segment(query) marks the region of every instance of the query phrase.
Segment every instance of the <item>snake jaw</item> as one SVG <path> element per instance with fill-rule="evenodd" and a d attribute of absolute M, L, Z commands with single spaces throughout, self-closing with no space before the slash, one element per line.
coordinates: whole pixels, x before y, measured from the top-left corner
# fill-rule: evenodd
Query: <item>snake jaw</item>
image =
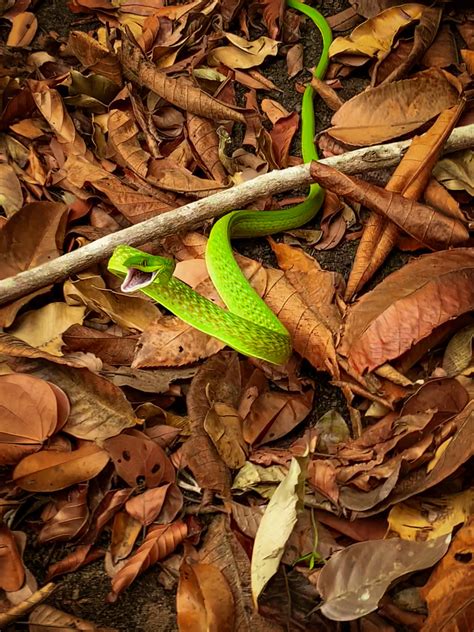
<path fill-rule="evenodd" d="M 120 287 L 123 293 L 133 293 L 152 284 L 155 279 L 159 274 L 158 270 L 151 272 L 146 272 L 133 268 L 129 268 L 125 277 Z"/>

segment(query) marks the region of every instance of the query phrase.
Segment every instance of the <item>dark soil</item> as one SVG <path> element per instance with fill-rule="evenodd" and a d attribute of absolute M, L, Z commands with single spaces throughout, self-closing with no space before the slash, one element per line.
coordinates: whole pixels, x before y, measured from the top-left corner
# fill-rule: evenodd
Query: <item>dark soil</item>
<path fill-rule="evenodd" d="M 119 598 L 115 604 L 106 603 L 105 598 L 110 588 L 110 579 L 105 572 L 103 559 L 76 571 L 65 575 L 58 579 L 56 592 L 48 599 L 48 603 L 64 611 L 92 621 L 99 626 L 109 626 L 121 631 L 134 632 L 170 632 L 177 630 L 175 601 L 177 589 L 165 590 L 158 580 L 159 564 L 139 578 Z M 70 29 L 91 30 L 98 24 L 88 16 L 73 14 L 68 10 L 66 0 L 45 0 L 37 4 L 35 11 L 40 23 L 40 34 L 55 31 L 60 37 L 66 37 Z M 294 90 L 293 81 L 288 81 L 285 59 L 281 58 L 265 66 L 264 72 L 283 91 L 269 95 L 279 101 L 289 110 L 300 110 L 301 96 Z M 26 553 L 26 563 L 35 575 L 40 585 L 44 583 L 46 569 L 51 562 L 63 558 L 68 551 L 64 548 L 35 545 L 34 538 L 30 538 Z M 357 245 L 357 241 L 343 241 L 335 250 L 311 252 L 324 268 L 341 272 L 347 280 Z M 340 390 L 330 385 L 328 377 L 316 375 L 317 393 L 314 410 L 309 421 L 313 422 L 329 409 L 336 408 L 347 418 L 347 411 Z M 321 42 L 317 30 L 307 21 L 302 30 L 305 53 L 305 65 L 308 69 L 316 62 L 321 51 Z M 274 263 L 273 255 L 266 241 L 261 239 L 249 241 L 240 240 L 235 244 L 238 250 L 244 254 L 267 263 Z M 341 98 L 347 99 L 364 89 L 368 81 L 362 77 L 345 80 Z M 324 0 L 321 10 L 325 15 L 332 15 L 348 7 L 348 2 L 344 0 Z M 319 131 L 329 126 L 331 114 L 327 107 L 319 101 L 317 108 L 317 123 Z M 400 266 L 402 262 L 400 255 L 394 255 L 385 267 L 383 275 Z M 18 622 L 8 630 L 26 630 L 26 622 Z M 310 74 L 306 71 L 297 79 L 302 82 L 308 80 Z"/>

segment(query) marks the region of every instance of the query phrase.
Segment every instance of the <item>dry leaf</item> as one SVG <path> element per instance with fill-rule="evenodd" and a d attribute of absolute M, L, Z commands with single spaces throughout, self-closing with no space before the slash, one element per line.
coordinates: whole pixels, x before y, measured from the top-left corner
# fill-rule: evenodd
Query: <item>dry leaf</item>
<path fill-rule="evenodd" d="M 457 533 L 447 553 L 433 572 L 427 583 L 421 590 L 422 597 L 426 600 L 428 608 L 428 616 L 422 627 L 422 632 L 459 632 L 471 629 L 474 618 L 474 604 L 472 599 L 474 576 L 474 564 L 473 560 L 474 548 L 474 520 L 472 519 Z"/>
<path fill-rule="evenodd" d="M 18 211 L 9 219 L 0 232 L 0 248 L 1 278 L 11 277 L 20 272 L 39 265 L 58 256 L 63 242 L 67 209 L 66 205 L 54 202 L 37 202 L 26 205 Z M 0 308 L 0 325 L 5 327 L 11 325 L 19 309 L 34 297 L 49 291 L 50 285 Z"/>
<path fill-rule="evenodd" d="M 16 591 L 20 589 L 23 584 L 25 577 L 25 570 L 17 544 L 13 532 L 6 526 L 0 526 L 0 587 L 6 591 Z"/>
<path fill-rule="evenodd" d="M 125 564 L 118 572 L 112 580 L 112 590 L 109 594 L 107 599 L 110 603 L 116 601 L 118 595 L 130 585 L 138 575 L 154 564 L 158 561 L 166 557 L 177 548 L 186 537 L 188 532 L 187 525 L 181 521 L 174 522 L 174 523 L 150 528 L 144 541 L 134 554 L 127 560 Z"/>
<path fill-rule="evenodd" d="M 72 31 L 69 35 L 68 46 L 71 51 L 79 60 L 84 67 L 96 74 L 104 76 L 120 86 L 122 85 L 122 79 L 120 67 L 117 57 L 88 34 L 80 31 Z"/>
<path fill-rule="evenodd" d="M 183 503 L 182 495 L 179 489 L 175 484 L 167 483 L 167 484 L 147 490 L 128 500 L 125 505 L 126 511 L 142 525 L 147 526 L 154 522 L 165 523 L 172 522 L 181 508 Z M 165 504 L 167 504 L 166 513 L 167 513 L 166 520 L 161 519 L 161 514 Z"/>
<path fill-rule="evenodd" d="M 437 180 L 444 184 L 444 186 L 451 190 L 466 190 L 470 195 L 474 195 L 474 158 L 472 150 L 464 150 L 450 155 L 440 160 L 434 168 L 433 173 Z"/>
<path fill-rule="evenodd" d="M 143 529 L 142 524 L 132 516 L 125 512 L 121 511 L 115 514 L 112 527 L 110 550 L 111 557 L 114 564 L 126 558 L 131 552 L 135 544 L 138 537 Z"/>
<path fill-rule="evenodd" d="M 114 632 L 114 628 L 104 627 L 99 627 L 92 622 L 61 611 L 49 605 L 40 604 L 30 613 L 28 621 L 29 627 L 29 632 L 59 632 L 59 630 L 81 630 L 89 632 Z"/>
<path fill-rule="evenodd" d="M 328 618 L 335 621 L 350 621 L 361 617 L 377 609 L 378 604 L 391 582 L 405 574 L 433 566 L 447 551 L 450 541 L 450 536 L 443 537 L 427 542 L 411 542 L 396 538 L 356 543 L 333 555 L 323 567 L 319 575 L 317 584 L 318 590 L 324 600 L 321 611 Z"/>
<path fill-rule="evenodd" d="M 273 39 L 263 36 L 253 41 L 249 41 L 239 36 L 229 33 L 225 33 L 226 38 L 230 41 L 232 45 L 214 48 L 208 55 L 208 61 L 210 65 L 218 66 L 221 63 L 228 67 L 232 68 L 247 69 L 256 66 L 260 66 L 269 55 L 276 55 L 278 51 L 278 42 Z"/>
<path fill-rule="evenodd" d="M 358 146 L 366 146 L 390 140 L 414 131 L 444 110 L 453 106 L 459 101 L 460 87 L 452 77 L 440 70 L 431 69 L 411 78 L 376 87 L 360 94 L 345 102 L 332 118 L 333 127 L 327 130 L 330 135 L 339 141 Z"/>
<path fill-rule="evenodd" d="M 224 403 L 219 402 L 215 402 L 208 412 L 204 421 L 204 429 L 212 440 L 220 456 L 226 465 L 232 469 L 237 469 L 243 466 L 246 460 L 248 447 L 243 437 L 242 428 L 242 420 L 235 408 Z"/>
<path fill-rule="evenodd" d="M 40 309 L 22 314 L 16 321 L 14 327 L 9 330 L 12 335 L 32 346 L 53 355 L 62 356 L 61 347 L 63 343 L 62 334 L 70 327 L 76 324 L 82 324 L 85 313 L 85 307 L 73 307 L 65 303 L 53 302 Z"/>
<path fill-rule="evenodd" d="M 19 179 L 11 166 L 5 162 L 0 165 L 0 205 L 3 209 L 7 218 L 13 216 L 23 205 L 23 195 Z"/>
<path fill-rule="evenodd" d="M 75 484 L 94 478 L 105 466 L 109 460 L 109 454 L 94 444 L 88 443 L 71 452 L 58 452 L 50 450 L 43 450 L 32 455 L 26 457 L 14 468 L 13 479 L 20 488 L 29 491 L 37 491 L 48 492 L 60 490 Z"/>
<path fill-rule="evenodd" d="M 453 318 L 474 309 L 474 286 L 469 279 L 474 273 L 474 248 L 459 248 L 419 257 L 388 277 L 372 291 L 368 293 L 351 309 L 347 318 L 345 332 L 340 350 L 348 356 L 352 365 L 360 372 L 373 369 L 409 350 L 415 343 L 427 336 L 437 327 Z"/>
<path fill-rule="evenodd" d="M 230 632 L 234 631 L 234 602 L 231 590 L 224 576 L 218 568 L 209 564 L 198 563 L 190 565 L 183 561 L 180 568 L 180 577 L 177 595 L 177 619 L 180 632 L 204 632 L 209 631 Z"/>
<path fill-rule="evenodd" d="M 29 12 L 22 12 L 11 18 L 12 26 L 7 39 L 6 45 L 13 47 L 26 47 L 30 45 L 36 33 L 38 26 L 38 21 L 34 14 Z"/>
<path fill-rule="evenodd" d="M 89 509 L 87 504 L 88 484 L 81 484 L 69 491 L 66 499 L 55 504 L 54 513 L 49 519 L 45 520 L 42 528 L 38 535 L 38 542 L 44 543 L 46 542 L 69 541 L 78 535 L 86 524 L 89 517 Z"/>

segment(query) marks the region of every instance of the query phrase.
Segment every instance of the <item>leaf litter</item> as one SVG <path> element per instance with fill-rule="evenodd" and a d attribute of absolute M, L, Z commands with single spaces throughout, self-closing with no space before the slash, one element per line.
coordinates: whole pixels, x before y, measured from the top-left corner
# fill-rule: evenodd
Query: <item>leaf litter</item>
<path fill-rule="evenodd" d="M 474 174 L 471 149 L 440 156 L 452 129 L 472 122 L 474 13 L 447 3 L 350 2 L 351 8 L 330 18 L 336 32 L 327 79 L 311 84 L 335 113 L 317 141 L 324 156 L 408 137 L 414 141 L 392 175 L 373 182 L 314 163 L 311 173 L 328 191 L 319 224 L 267 240 L 261 251 L 238 244 L 237 260 L 249 281 L 291 332 L 295 354 L 283 368 L 242 357 L 139 296 L 124 296 L 102 264 L 1 307 L 0 371 L 0 627 L 14 621 L 16 604 L 30 610 L 29 628 L 110 629 L 76 617 L 66 601 L 37 605 L 49 592 L 47 578 L 59 582 L 100 558 L 110 577 L 108 603 L 124 600 L 144 572 L 176 591 L 178 630 L 340 629 L 338 621 L 350 621 L 354 629 L 472 630 L 472 538 L 473 488 L 469 474 L 474 416 L 472 208 Z M 11 277 L 105 235 L 274 169 L 300 163 L 295 143 L 301 113 L 292 96 L 310 81 L 305 19 L 276 0 L 247 4 L 235 0 L 182 2 L 70 0 L 74 23 L 66 37 L 39 29 L 35 3 L 10 0 L 0 6 L 6 44 L 2 44 L 0 185 L 2 278 Z M 219 303 L 203 261 L 207 232 L 171 236 L 147 249 L 176 258 L 179 278 Z M 396 247 L 411 254 L 396 271 L 373 278 Z M 360 237 L 356 260 L 346 268 L 336 263 L 339 251 Z M 41 572 L 34 562 L 36 546 L 47 554 L 52 543 L 63 543 Z M 358 74 L 360 91 L 343 100 L 340 87 Z M 283 203 L 269 195 L 258 206 L 267 210 Z M 401 599 L 411 590 L 416 607 Z"/>

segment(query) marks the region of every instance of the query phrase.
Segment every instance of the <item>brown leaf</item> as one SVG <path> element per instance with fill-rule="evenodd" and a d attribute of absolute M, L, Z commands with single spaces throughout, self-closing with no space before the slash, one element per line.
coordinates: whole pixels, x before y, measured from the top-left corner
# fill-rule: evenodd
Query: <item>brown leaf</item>
<path fill-rule="evenodd" d="M 0 166 L 0 206 L 4 209 L 6 217 L 8 218 L 14 215 L 23 205 L 23 195 L 19 179 L 12 167 L 6 163 L 2 163 Z"/>
<path fill-rule="evenodd" d="M 152 323 L 154 319 L 159 318 L 160 312 L 159 308 L 144 297 L 139 295 L 132 296 L 111 292 L 101 277 L 94 275 L 88 274 L 76 281 L 66 281 L 63 288 L 66 301 L 70 304 L 83 304 L 93 311 L 104 314 L 117 324 L 124 329 L 143 331 Z"/>
<path fill-rule="evenodd" d="M 214 518 L 207 530 L 203 545 L 199 552 L 199 561 L 205 564 L 211 564 L 218 568 L 226 579 L 233 596 L 235 619 L 235 630 L 253 630 L 257 632 L 281 632 L 275 629 L 275 624 L 261 617 L 254 609 L 251 598 L 250 581 L 250 563 L 249 558 L 241 543 L 230 526 L 227 516 L 220 515 Z"/>
<path fill-rule="evenodd" d="M 474 603 L 472 598 L 474 583 L 474 521 L 472 517 L 469 522 L 463 527 L 458 532 L 447 553 L 433 572 L 428 581 L 421 590 L 422 597 L 426 600 L 428 608 L 428 616 L 422 628 L 422 632 L 460 632 L 471 629 L 474 618 Z"/>
<path fill-rule="evenodd" d="M 66 109 L 62 99 L 58 91 L 50 88 L 43 83 L 30 81 L 31 91 L 34 100 L 39 110 L 54 131 L 56 138 L 61 145 L 65 155 L 89 156 L 90 153 Z"/>
<path fill-rule="evenodd" d="M 40 360 L 32 371 L 37 375 L 59 386 L 68 396 L 71 406 L 71 411 L 64 431 L 76 437 L 88 440 L 100 441 L 117 435 L 124 429 L 135 425 L 136 419 L 131 406 L 120 389 L 108 380 L 84 368 L 79 369 L 63 366 Z"/>
<path fill-rule="evenodd" d="M 6 526 L 0 526 L 0 586 L 2 590 L 9 591 L 16 591 L 20 589 L 23 584 L 25 577 L 25 570 L 17 544 L 13 532 Z"/>
<path fill-rule="evenodd" d="M 303 68 L 304 53 L 304 49 L 302 44 L 295 44 L 288 50 L 286 60 L 287 61 L 288 73 L 289 78 L 295 77 Z"/>
<path fill-rule="evenodd" d="M 334 169 L 320 163 L 314 162 L 311 167 L 312 177 L 323 186 L 354 202 L 359 202 L 371 210 L 385 216 L 403 230 L 429 248 L 435 250 L 466 243 L 469 237 L 469 232 L 459 220 L 444 215 L 427 206 L 409 199 L 405 190 L 406 197 L 371 184 L 354 177 L 344 176 Z"/>
<path fill-rule="evenodd" d="M 59 575 L 75 571 L 85 565 L 103 557 L 105 551 L 96 549 L 92 549 L 90 545 L 80 545 L 72 552 L 58 562 L 51 564 L 48 569 L 47 576 L 47 581 Z"/>
<path fill-rule="evenodd" d="M 75 351 L 89 352 L 93 353 L 105 363 L 111 365 L 130 365 L 133 359 L 134 353 L 138 340 L 136 336 L 117 336 L 90 328 L 79 325 L 72 325 L 62 336 L 65 345 L 68 351 L 77 352 Z"/>
<path fill-rule="evenodd" d="M 68 47 L 71 51 L 79 60 L 84 67 L 96 74 L 104 76 L 120 86 L 122 85 L 122 77 L 119 63 L 116 55 L 110 52 L 97 41 L 86 33 L 79 31 L 73 31 L 69 34 Z"/>
<path fill-rule="evenodd" d="M 171 524 L 158 526 L 150 528 L 143 543 L 118 572 L 112 580 L 112 590 L 106 599 L 110 602 L 114 602 L 120 593 L 128 587 L 136 578 L 141 573 L 158 561 L 166 557 L 177 548 L 187 536 L 188 532 L 188 527 L 183 521 L 177 521 Z"/>
<path fill-rule="evenodd" d="M 392 581 L 410 572 L 431 567 L 444 555 L 449 545 L 450 537 L 444 536 L 428 542 L 412 542 L 395 538 L 356 543 L 333 555 L 323 567 L 319 575 L 317 587 L 324 600 L 321 610 L 324 615 L 333 621 L 350 621 L 361 617 L 377 609 L 379 601 Z"/>
<path fill-rule="evenodd" d="M 38 26 L 38 21 L 34 14 L 29 12 L 22 12 L 11 18 L 12 26 L 7 39 L 6 45 L 12 47 L 26 47 L 30 45 L 36 33 Z"/>
<path fill-rule="evenodd" d="M 242 428 L 242 419 L 235 408 L 221 402 L 215 402 L 208 412 L 204 421 L 204 429 L 212 440 L 220 456 L 226 465 L 232 469 L 238 469 L 244 465 L 247 457 L 248 447 L 243 437 Z"/>
<path fill-rule="evenodd" d="M 189 170 L 175 162 L 170 158 L 162 158 L 160 159 L 153 159 L 150 163 L 146 178 L 151 183 L 162 189 L 191 195 L 195 197 L 205 197 L 228 186 L 214 180 L 210 180 L 193 175 Z"/>
<path fill-rule="evenodd" d="M 142 149 L 138 139 L 139 129 L 135 122 L 134 118 L 130 112 L 114 109 L 110 111 L 108 119 L 108 138 L 112 156 L 120 165 L 127 166 L 139 176 L 146 178 L 148 168 L 148 164 L 151 159 L 151 155 Z"/>
<path fill-rule="evenodd" d="M 50 450 L 43 450 L 24 458 L 15 468 L 12 476 L 16 484 L 22 489 L 29 491 L 37 491 L 48 492 L 60 490 L 75 484 L 94 478 L 105 466 L 109 460 L 109 454 L 94 444 L 88 443 L 71 452 L 58 452 Z"/>
<path fill-rule="evenodd" d="M 454 35 L 449 24 L 445 23 L 441 25 L 435 38 L 431 45 L 425 53 L 421 61 L 424 66 L 429 67 L 447 68 L 452 65 L 456 65 L 459 61 L 458 51 Z"/>
<path fill-rule="evenodd" d="M 89 509 L 87 504 L 88 484 L 81 484 L 69 491 L 66 499 L 58 502 L 55 507 L 55 512 L 53 516 L 46 521 L 38 535 L 38 542 L 43 543 L 47 542 L 66 541 L 72 539 L 78 535 L 85 525 L 89 517 Z"/>
<path fill-rule="evenodd" d="M 0 463 L 4 465 L 17 463 L 22 456 L 40 449 L 42 443 L 55 432 L 58 420 L 58 404 L 54 391 L 47 382 L 31 376 L 18 374 L 0 376 Z"/>
<path fill-rule="evenodd" d="M 112 527 L 112 531 L 110 549 L 113 563 L 115 564 L 119 561 L 126 558 L 131 552 L 139 535 L 142 531 L 142 524 L 132 516 L 124 511 L 121 511 L 115 514 Z"/>
<path fill-rule="evenodd" d="M 341 348 L 357 371 L 371 370 L 387 361 L 400 356 L 417 342 L 427 336 L 437 327 L 451 319 L 474 309 L 474 290 L 470 279 L 474 274 L 474 248 L 459 249 L 429 254 L 412 261 L 388 277 L 372 291 L 366 294 L 349 312 Z"/>
<path fill-rule="evenodd" d="M 358 146 L 365 146 L 383 142 L 412 132 L 441 112 L 457 103 L 461 89 L 458 83 L 449 75 L 440 70 L 434 69 L 420 73 L 414 77 L 373 88 L 350 99 L 334 114 L 331 122 L 335 127 L 329 128 L 328 133 L 337 140 Z"/>
<path fill-rule="evenodd" d="M 292 112 L 285 117 L 280 118 L 274 124 L 270 134 L 274 156 L 277 164 L 280 168 L 284 168 L 288 166 L 289 153 L 291 144 L 296 133 L 299 127 L 299 116 L 296 112 Z"/>
<path fill-rule="evenodd" d="M 187 113 L 187 128 L 189 137 L 189 141 L 194 151 L 194 155 L 196 159 L 204 168 L 209 175 L 219 183 L 225 183 L 227 179 L 227 175 L 219 157 L 219 139 L 213 123 L 206 118 Z"/>
<path fill-rule="evenodd" d="M 277 439 L 289 433 L 300 423 L 305 419 L 311 410 L 314 393 L 314 389 L 310 388 L 302 393 L 287 393 L 272 391 L 260 394 L 253 404 L 244 421 L 243 431 L 245 440 L 251 444 L 264 444 Z"/>
<path fill-rule="evenodd" d="M 404 61 L 396 68 L 384 79 L 383 83 L 389 83 L 405 76 L 416 62 L 417 62 L 431 44 L 434 39 L 439 27 L 442 15 L 442 8 L 434 7 L 427 7 L 422 14 L 420 20 L 415 29 L 413 44 L 411 51 Z"/>
<path fill-rule="evenodd" d="M 396 169 L 387 186 L 387 190 L 400 193 L 407 198 L 418 200 L 431 178 L 431 173 L 440 155 L 445 142 L 458 120 L 464 106 L 462 99 L 457 106 L 441 113 L 430 129 L 423 135 L 414 139 L 406 154 Z M 356 256 L 347 286 L 345 297 L 349 298 L 367 282 L 384 261 L 392 249 L 399 235 L 399 230 L 397 226 L 392 224 L 384 217 L 372 214 L 367 223 Z M 449 213 L 448 215 L 462 221 L 462 215 Z"/>
<path fill-rule="evenodd" d="M 107 492 L 103 497 L 94 512 L 87 532 L 82 536 L 81 541 L 89 545 L 93 544 L 103 529 L 111 519 L 121 508 L 132 493 L 132 489 L 128 488 L 126 489 L 112 490 Z"/>
<path fill-rule="evenodd" d="M 125 507 L 127 512 L 133 517 L 142 525 L 147 526 L 154 522 L 163 523 L 167 523 L 172 522 L 182 507 L 183 501 L 182 495 L 178 487 L 173 483 L 168 483 L 159 487 L 147 490 L 127 501 Z M 161 513 L 166 513 L 166 521 L 161 518 Z"/>
<path fill-rule="evenodd" d="M 147 487 L 157 487 L 161 483 L 174 482 L 175 476 L 174 468 L 163 449 L 141 432 L 134 430 L 127 434 L 123 433 L 117 436 L 107 439 L 104 443 L 104 447 L 113 461 L 118 475 L 132 487 L 145 483 Z"/>
<path fill-rule="evenodd" d="M 238 121 L 242 123 L 246 123 L 246 118 L 243 113 L 222 103 L 191 84 L 184 78 L 171 78 L 159 70 L 142 56 L 138 48 L 134 46 L 127 40 L 123 40 L 120 54 L 120 58 L 127 78 L 137 81 L 172 104 L 184 110 L 216 121 L 229 120 Z"/>
<path fill-rule="evenodd" d="M 180 578 L 178 587 L 177 598 L 178 625 L 181 632 L 203 632 L 213 629 L 225 632 L 232 632 L 234 628 L 234 602 L 232 593 L 226 579 L 219 569 L 210 564 L 196 563 L 191 565 L 183 562 L 180 569 Z"/>
<path fill-rule="evenodd" d="M 58 256 L 64 237 L 67 207 L 62 203 L 42 201 L 28 204 L 18 211 L 9 219 L 0 232 L 0 278 L 7 278 L 25 270 L 35 267 Z M 6 327 L 11 325 L 19 309 L 34 297 L 49 291 L 50 285 L 0 308 L 0 326 Z"/>

